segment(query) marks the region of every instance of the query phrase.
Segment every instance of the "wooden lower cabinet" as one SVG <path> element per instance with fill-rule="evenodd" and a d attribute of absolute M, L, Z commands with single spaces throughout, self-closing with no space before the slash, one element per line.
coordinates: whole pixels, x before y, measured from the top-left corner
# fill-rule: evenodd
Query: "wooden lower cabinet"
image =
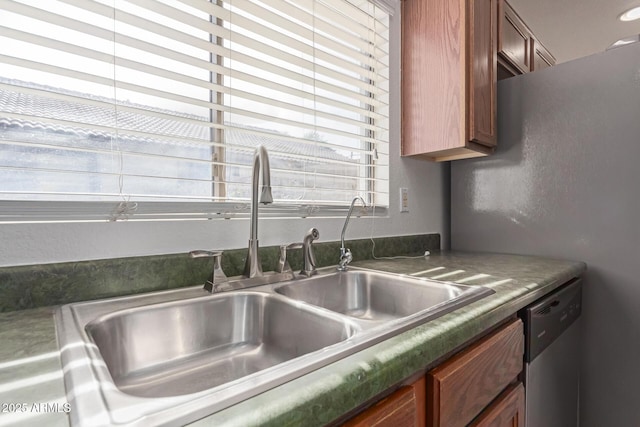
<path fill-rule="evenodd" d="M 351 427 L 462 427 L 468 426 L 481 427 L 524 427 L 524 387 L 516 380 L 523 369 L 524 337 L 522 320 L 514 318 L 499 328 L 451 357 L 411 384 L 402 387 L 348 421 L 342 426 Z"/>
<path fill-rule="evenodd" d="M 511 386 L 506 390 L 488 407 L 470 424 L 470 427 L 524 427 L 525 423 L 525 392 L 522 383 L 518 383 Z"/>
<path fill-rule="evenodd" d="M 425 427 L 425 377 L 421 377 L 419 380 L 410 385 L 404 386 L 399 389 L 387 397 L 345 423 L 344 427 Z"/>
<path fill-rule="evenodd" d="M 524 343 L 523 325 L 521 319 L 515 319 L 460 352 L 427 373 L 427 427 L 465 427 L 482 413 L 509 385 L 515 382 L 523 367 Z"/>

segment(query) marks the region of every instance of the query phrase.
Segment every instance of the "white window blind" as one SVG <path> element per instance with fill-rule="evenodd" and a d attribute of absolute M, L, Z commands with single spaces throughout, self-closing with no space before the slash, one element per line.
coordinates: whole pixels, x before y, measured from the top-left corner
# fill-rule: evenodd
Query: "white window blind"
<path fill-rule="evenodd" d="M 389 9 L 368 1 L 342 0 L 46 0 L 0 0 L 0 221 L 67 221 L 133 219 L 177 219 L 243 216 L 249 212 L 252 153 L 258 145 L 266 146 L 270 157 L 274 203 L 262 209 L 267 216 L 341 215 L 353 196 L 360 195 L 376 207 L 376 213 L 385 213 L 388 205 L 389 129 Z"/>

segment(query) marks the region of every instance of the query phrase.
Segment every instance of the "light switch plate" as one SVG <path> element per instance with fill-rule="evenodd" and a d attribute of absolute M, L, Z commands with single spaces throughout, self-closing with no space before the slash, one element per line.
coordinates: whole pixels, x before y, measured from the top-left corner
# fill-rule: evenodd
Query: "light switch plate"
<path fill-rule="evenodd" d="M 408 188 L 400 188 L 400 212 L 409 212 L 409 201 Z"/>

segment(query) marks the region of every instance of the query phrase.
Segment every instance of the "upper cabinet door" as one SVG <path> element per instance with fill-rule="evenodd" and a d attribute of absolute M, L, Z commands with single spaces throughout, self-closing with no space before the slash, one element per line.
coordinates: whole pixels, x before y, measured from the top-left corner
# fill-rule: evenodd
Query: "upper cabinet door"
<path fill-rule="evenodd" d="M 496 144 L 496 98 L 497 0 L 403 0 L 402 5 L 402 133 L 401 155 L 443 161 L 482 156 L 492 153 Z"/>
<path fill-rule="evenodd" d="M 496 131 L 497 63 L 497 53 L 496 49 L 497 37 L 497 0 L 469 0 L 469 7 L 469 51 L 470 57 L 469 62 L 469 139 L 478 143 L 492 147 L 496 145 L 497 139 Z"/>
<path fill-rule="evenodd" d="M 553 55 L 544 47 L 525 23 L 505 0 L 498 0 L 498 80 L 516 75 L 543 69 L 555 65 L 556 61 Z"/>
<path fill-rule="evenodd" d="M 556 61 L 554 57 L 538 40 L 534 38 L 531 44 L 531 71 L 535 71 L 550 67 L 554 65 Z"/>
<path fill-rule="evenodd" d="M 498 53 L 508 64 L 516 69 L 518 74 L 526 73 L 530 71 L 531 34 L 527 27 L 524 23 L 507 2 L 503 0 L 499 0 L 499 20 Z"/>

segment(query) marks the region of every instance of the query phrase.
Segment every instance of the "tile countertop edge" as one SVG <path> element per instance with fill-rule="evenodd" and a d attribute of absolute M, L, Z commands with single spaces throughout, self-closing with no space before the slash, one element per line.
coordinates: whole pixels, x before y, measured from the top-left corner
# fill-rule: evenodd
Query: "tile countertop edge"
<path fill-rule="evenodd" d="M 193 426 L 319 426 L 331 423 L 392 387 L 421 372 L 525 306 L 571 279 L 580 276 L 586 269 L 585 263 L 532 257 L 490 254 L 462 254 L 453 253 L 432 256 L 429 260 L 391 261 L 368 261 L 353 264 L 362 267 L 404 273 L 420 271 L 425 266 L 440 265 L 436 268 L 456 273 L 461 265 L 465 265 L 465 276 L 483 276 L 471 284 L 484 285 L 493 289 L 496 293 L 421 326 L 416 327 L 376 345 L 226 409 L 195 422 Z M 43 333 L 52 328 L 54 323 L 53 315 L 45 319 L 42 314 L 53 313 L 53 307 L 46 310 L 38 309 L 0 315 L 0 323 L 18 319 L 17 327 L 23 323 L 27 327 L 30 313 L 41 313 L 39 323 Z M 55 342 L 55 336 L 44 341 L 40 346 L 25 345 L 19 330 L 7 335 L 17 348 L 15 354 L 30 355 L 55 351 L 51 344 Z M 0 353 L 0 366 L 5 362 L 12 364 L 10 351 Z M 56 390 L 65 389 L 60 377 L 53 385 Z M 55 425 L 66 425 L 66 417 L 62 419 L 58 416 Z M 42 413 L 38 421 L 55 420 Z M 5 379 L 10 378 L 12 368 L 4 371 Z M 459 277 L 452 277 L 445 280 L 462 282 Z M 6 382 L 0 375 L 0 390 Z M 35 401 L 41 396 L 33 395 Z M 4 421 L 0 415 L 0 426 Z"/>

